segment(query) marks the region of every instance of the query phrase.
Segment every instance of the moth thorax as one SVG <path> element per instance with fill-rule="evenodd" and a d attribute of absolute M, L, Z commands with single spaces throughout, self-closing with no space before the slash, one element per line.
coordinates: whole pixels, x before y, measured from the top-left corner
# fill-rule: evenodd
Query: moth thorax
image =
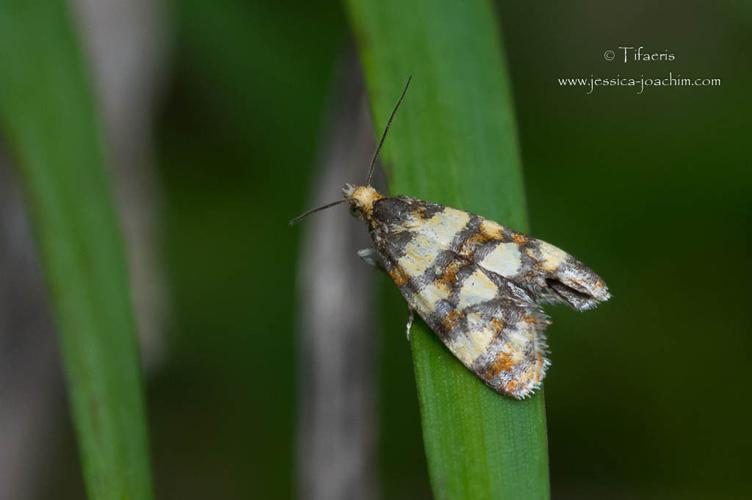
<path fill-rule="evenodd" d="M 353 186 L 347 183 L 343 189 L 343 193 L 346 200 L 350 203 L 351 207 L 367 218 L 370 215 L 373 209 L 373 204 L 378 200 L 384 197 L 371 186 Z"/>

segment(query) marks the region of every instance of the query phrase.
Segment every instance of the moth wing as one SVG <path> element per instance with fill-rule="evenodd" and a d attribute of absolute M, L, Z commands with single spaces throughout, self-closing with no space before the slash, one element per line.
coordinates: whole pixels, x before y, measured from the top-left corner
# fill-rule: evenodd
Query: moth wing
<path fill-rule="evenodd" d="M 550 322 L 538 306 L 500 293 L 499 297 L 461 309 L 437 307 L 435 312 L 424 318 L 450 351 L 468 368 L 497 392 L 519 399 L 525 398 L 540 386 L 550 363 L 546 357 L 547 347 L 544 331 Z M 422 300 L 418 293 L 417 301 Z"/>
<path fill-rule="evenodd" d="M 484 238 L 476 238 L 482 219 L 469 213 L 410 198 L 384 198 L 375 204 L 371 233 L 381 261 L 408 303 L 431 328 L 458 359 L 496 391 L 519 399 L 527 396 L 540 385 L 548 365 L 545 355 L 546 347 L 543 331 L 550 322 L 526 291 L 501 275 L 482 267 L 470 257 L 461 253 L 468 244 L 482 244 Z"/>
<path fill-rule="evenodd" d="M 607 287 L 601 278 L 586 266 L 571 255 L 557 247 L 546 242 L 509 229 L 489 220 L 480 218 L 477 234 L 469 238 L 457 249 L 458 253 L 475 262 L 485 270 L 522 285 L 533 293 L 539 302 L 561 302 L 581 311 L 593 308 L 610 297 Z"/>
<path fill-rule="evenodd" d="M 426 282 L 407 278 L 407 272 L 398 264 L 390 272 L 408 303 L 439 337 L 454 356 L 497 392 L 519 399 L 529 396 L 542 382 L 549 363 L 546 357 L 547 348 L 544 331 L 550 323 L 540 308 L 529 299 L 527 293 L 512 282 L 486 271 L 472 262 L 446 251 L 436 259 L 442 274 Z"/>

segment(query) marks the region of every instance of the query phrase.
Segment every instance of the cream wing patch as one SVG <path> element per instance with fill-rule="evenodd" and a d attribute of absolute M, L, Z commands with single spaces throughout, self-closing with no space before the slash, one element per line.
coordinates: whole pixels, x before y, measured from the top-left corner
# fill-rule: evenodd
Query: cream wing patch
<path fill-rule="evenodd" d="M 420 225 L 416 225 L 413 220 L 409 221 L 406 229 L 415 233 L 414 237 L 405 247 L 404 255 L 400 257 L 398 263 L 409 276 L 420 276 L 433 264 L 438 254 L 450 246 L 457 233 L 465 227 L 471 218 L 468 213 L 448 208 L 442 212 L 436 214 Z"/>
<path fill-rule="evenodd" d="M 488 301 L 494 298 L 498 292 L 498 287 L 481 269 L 477 269 L 463 281 L 459 293 L 458 309 L 462 310 L 468 307 Z"/>
<path fill-rule="evenodd" d="M 410 242 L 405 247 L 405 253 L 398 261 L 399 266 L 410 276 L 419 276 L 425 272 L 433 263 L 438 253 L 438 249 L 430 238 L 423 234 L 416 234 Z"/>
<path fill-rule="evenodd" d="M 492 238 L 499 240 L 503 239 L 504 234 L 504 227 L 497 223 L 493 221 L 487 219 L 483 219 L 481 223 L 480 228 L 481 233 L 486 235 Z"/>
<path fill-rule="evenodd" d="M 479 357 L 484 353 L 490 342 L 483 342 L 483 338 L 479 336 L 475 336 L 471 331 L 453 338 L 447 342 L 447 346 L 456 357 L 464 364 L 469 367 Z"/>
<path fill-rule="evenodd" d="M 518 351 L 522 352 L 530 343 L 534 341 L 535 331 L 531 328 L 517 328 L 507 332 L 507 339 L 510 346 L 516 347 Z"/>
<path fill-rule="evenodd" d="M 551 244 L 538 240 L 538 247 L 541 257 L 541 265 L 544 270 L 551 272 L 555 271 L 569 256 L 567 253 Z"/>
<path fill-rule="evenodd" d="M 508 278 L 516 276 L 519 272 L 522 266 L 522 257 L 519 246 L 515 243 L 511 242 L 500 243 L 487 255 L 483 259 L 479 265 L 485 269 L 501 276 Z"/>
<path fill-rule="evenodd" d="M 453 353 L 467 366 L 471 366 L 473 362 L 487 350 L 497 333 L 493 326 L 487 322 L 483 320 L 482 315 L 478 313 L 471 313 L 467 315 L 467 331 L 451 339 L 448 346 Z"/>
<path fill-rule="evenodd" d="M 434 215 L 423 224 L 417 227 L 416 231 L 418 235 L 423 235 L 432 240 L 435 245 L 444 249 L 448 248 L 459 231 L 460 231 L 467 225 L 470 220 L 470 215 L 462 211 L 446 207 L 443 211 Z"/>
<path fill-rule="evenodd" d="M 450 299 L 451 291 L 447 285 L 441 282 L 431 282 L 421 289 L 419 293 L 415 296 L 415 301 L 420 313 L 430 314 L 434 312 L 438 301 Z"/>

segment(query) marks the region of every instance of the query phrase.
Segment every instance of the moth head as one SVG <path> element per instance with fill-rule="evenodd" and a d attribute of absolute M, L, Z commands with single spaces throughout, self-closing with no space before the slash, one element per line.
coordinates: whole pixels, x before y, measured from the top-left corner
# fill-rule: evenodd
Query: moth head
<path fill-rule="evenodd" d="M 354 186 L 346 183 L 342 191 L 346 201 L 348 202 L 352 214 L 357 217 L 366 220 L 370 218 L 373 208 L 375 202 L 384 197 L 371 186 Z"/>

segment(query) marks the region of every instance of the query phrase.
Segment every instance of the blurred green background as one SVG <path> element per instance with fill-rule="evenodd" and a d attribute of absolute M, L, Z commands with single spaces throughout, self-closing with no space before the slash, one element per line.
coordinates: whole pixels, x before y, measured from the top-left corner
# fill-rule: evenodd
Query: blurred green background
<path fill-rule="evenodd" d="M 752 496 L 749 382 L 752 262 L 752 98 L 752 9 L 738 2 L 582 2 L 552 5 L 501 1 L 497 5 L 514 92 L 533 235 L 561 246 L 589 264 L 607 280 L 615 298 L 610 303 L 583 316 L 562 308 L 549 309 L 555 324 L 548 330 L 553 366 L 545 382 L 553 498 L 740 498 Z M 171 3 L 172 61 L 157 120 L 157 151 L 171 311 L 165 359 L 148 380 L 148 406 L 157 498 L 167 499 L 214 498 L 288 498 L 295 493 L 296 275 L 300 230 L 287 228 L 287 220 L 306 206 L 335 81 L 335 69 L 352 43 L 342 5 L 333 1 L 181 0 Z M 379 337 L 380 488 L 382 498 L 429 498 L 410 352 L 403 338 L 403 306 L 396 290 L 382 279 L 381 307 L 390 310 Z M 648 88 L 640 96 L 631 88 L 560 88 L 559 77 L 664 76 L 669 70 L 690 77 L 722 78 L 720 88 Z M 47 498 L 81 498 L 82 490 L 72 429 L 58 456 Z M 648 51 L 675 53 L 676 61 L 622 64 L 603 60 L 603 51 L 622 45 L 645 46 Z"/>

